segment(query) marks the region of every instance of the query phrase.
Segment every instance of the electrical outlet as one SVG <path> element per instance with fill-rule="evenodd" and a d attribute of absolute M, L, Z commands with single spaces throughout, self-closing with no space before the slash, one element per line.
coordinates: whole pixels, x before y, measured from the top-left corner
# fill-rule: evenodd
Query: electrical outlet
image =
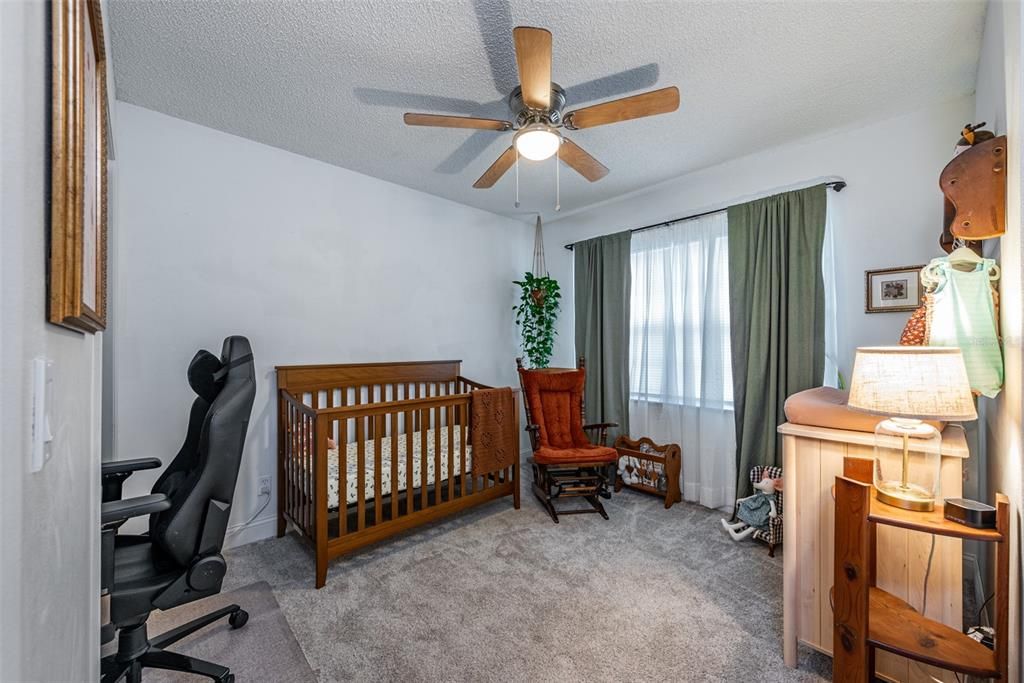
<path fill-rule="evenodd" d="M 271 477 L 267 476 L 268 477 L 261 477 L 258 481 L 258 495 L 271 495 Z"/>

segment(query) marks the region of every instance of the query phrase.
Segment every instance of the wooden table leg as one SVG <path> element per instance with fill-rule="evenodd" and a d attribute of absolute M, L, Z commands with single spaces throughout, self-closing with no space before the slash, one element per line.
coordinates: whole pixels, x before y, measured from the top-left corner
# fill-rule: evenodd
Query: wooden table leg
<path fill-rule="evenodd" d="M 784 663 L 791 668 L 797 668 L 798 664 L 797 643 L 798 639 L 797 609 L 799 574 L 797 551 L 801 541 L 797 535 L 796 496 L 791 494 L 784 497 L 783 506 L 783 519 L 784 593 L 783 612 L 784 620 L 783 649 Z M 798 488 L 795 478 L 797 473 L 794 437 L 784 436 L 784 469 L 787 490 L 795 492 Z"/>

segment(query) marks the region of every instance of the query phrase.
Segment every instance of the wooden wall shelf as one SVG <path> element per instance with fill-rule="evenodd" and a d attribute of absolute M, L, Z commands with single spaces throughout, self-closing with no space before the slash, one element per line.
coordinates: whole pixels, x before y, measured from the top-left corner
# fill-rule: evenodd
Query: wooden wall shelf
<path fill-rule="evenodd" d="M 956 629 L 923 616 L 909 604 L 879 588 L 871 587 L 869 601 L 870 606 L 868 641 L 871 645 L 920 662 L 983 678 L 998 677 L 998 672 L 994 651 Z"/>
<path fill-rule="evenodd" d="M 864 471 L 848 458 L 843 476 L 836 477 L 833 640 L 836 644 L 833 660 L 833 681 L 871 681 L 875 670 L 875 649 L 884 650 L 923 664 L 950 671 L 986 678 L 1007 680 L 1009 620 L 1008 604 L 1009 582 L 1009 500 L 1004 494 L 997 494 L 996 530 L 979 530 L 943 518 L 941 506 L 931 513 L 910 512 L 877 502 L 870 482 L 848 478 Z M 993 601 L 995 609 L 995 649 L 991 650 L 958 630 L 921 614 L 907 602 L 876 586 L 876 541 L 879 525 L 963 539 L 996 543 L 996 583 Z"/>
<path fill-rule="evenodd" d="M 939 503 L 932 512 L 915 512 L 888 505 L 872 496 L 868 521 L 921 532 L 956 538 L 986 542 L 1001 542 L 1004 536 L 996 529 L 979 529 L 954 522 L 944 518 L 944 507 Z"/>
<path fill-rule="evenodd" d="M 833 608 L 829 595 L 834 583 L 835 502 L 831 491 L 838 475 L 844 475 L 847 457 L 867 464 L 864 474 L 870 480 L 873 467 L 874 434 L 786 423 L 777 430 L 783 435 L 785 483 L 784 509 L 784 658 L 787 666 L 797 667 L 799 644 L 833 656 Z M 903 600 L 920 606 L 921 593 L 932 537 L 893 525 L 877 525 L 878 571 L 876 585 Z M 929 595 L 926 616 L 956 629 L 963 624 L 963 573 L 962 542 L 958 537 L 937 537 L 929 577 Z M 938 670 L 885 651 L 878 652 L 876 674 L 883 681 L 906 683 L 934 683 L 933 673 L 944 683 L 957 683 L 952 673 Z M 970 455 L 962 430 L 948 429 L 943 433 L 941 467 L 941 489 L 943 497 L 962 497 L 964 459 Z"/>

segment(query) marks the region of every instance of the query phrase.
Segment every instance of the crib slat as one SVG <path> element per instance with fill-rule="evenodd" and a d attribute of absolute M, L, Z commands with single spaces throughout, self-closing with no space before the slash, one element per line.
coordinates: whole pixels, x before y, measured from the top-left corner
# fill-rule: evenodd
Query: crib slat
<path fill-rule="evenodd" d="M 291 515 L 302 533 L 306 533 L 302 526 L 302 520 L 300 512 L 303 495 L 300 473 L 301 462 L 298 446 L 298 441 L 300 428 L 298 424 L 298 414 L 295 407 L 291 405 L 289 419 L 291 430 L 289 437 L 291 449 L 291 472 L 292 488 Z"/>
<path fill-rule="evenodd" d="M 427 456 L 428 452 L 427 439 L 427 425 L 428 417 L 426 409 L 421 409 L 418 411 L 420 424 L 420 461 L 421 467 L 420 486 L 421 508 L 428 508 L 428 486 L 427 482 L 428 466 Z"/>
<path fill-rule="evenodd" d="M 365 416 L 360 416 L 356 418 L 356 425 L 355 436 L 357 444 L 357 531 L 362 531 L 365 527 L 365 461 L 364 424 Z"/>
<path fill-rule="evenodd" d="M 344 535 L 348 532 L 347 469 L 348 419 L 341 419 L 339 423 L 338 453 L 339 465 L 338 511 L 339 519 L 339 535 Z M 343 390 L 341 397 L 343 406 L 347 401 L 347 391 Z"/>
<path fill-rule="evenodd" d="M 432 415 L 433 421 L 432 426 L 434 433 L 434 465 L 435 469 L 434 486 L 434 505 L 441 504 L 442 481 L 441 458 L 441 433 L 440 408 L 436 406 L 432 410 Z"/>
<path fill-rule="evenodd" d="M 447 452 L 448 466 L 448 497 L 449 501 L 454 500 L 454 485 L 455 477 L 454 454 L 454 445 L 452 411 L 452 406 L 445 407 L 445 419 L 447 428 L 448 444 Z"/>
<path fill-rule="evenodd" d="M 306 484 L 309 496 L 306 502 L 306 524 L 310 537 L 315 537 L 315 528 L 316 520 L 314 516 L 316 511 L 316 469 L 313 463 L 313 450 L 315 446 L 312 437 L 312 426 L 308 415 L 302 415 L 302 433 L 306 441 L 304 452 L 306 456 Z"/>
<path fill-rule="evenodd" d="M 374 525 L 382 523 L 382 466 L 381 440 L 382 424 L 381 415 L 375 415 L 373 419 L 374 429 L 374 510 L 375 514 Z"/>
<path fill-rule="evenodd" d="M 411 385 L 411 394 L 413 399 L 419 398 L 419 386 L 416 382 Z M 419 412 L 415 411 L 413 414 L 413 421 L 414 419 L 413 428 L 414 431 L 419 429 Z"/>
<path fill-rule="evenodd" d="M 468 408 L 467 404 L 460 404 L 458 407 L 461 431 L 460 437 L 460 465 L 462 484 L 462 495 L 466 495 L 467 491 L 467 483 L 469 486 L 469 493 L 473 493 L 472 479 L 467 461 L 466 445 L 468 436 L 466 427 Z"/>
<path fill-rule="evenodd" d="M 405 411 L 405 428 L 404 432 L 405 440 L 406 474 L 406 490 L 405 494 L 406 504 L 406 514 L 412 514 L 414 510 L 413 481 L 413 446 L 415 435 L 413 428 L 413 413 L 410 411 Z"/>
<path fill-rule="evenodd" d="M 390 494 L 391 496 L 391 516 L 392 520 L 397 519 L 399 515 L 398 512 L 398 457 L 397 452 L 398 432 L 397 428 L 398 416 L 398 412 L 393 412 L 389 414 L 390 426 L 390 456 L 391 478 Z"/>
<path fill-rule="evenodd" d="M 328 522 L 327 511 L 328 504 L 327 483 L 328 470 L 327 465 L 327 428 L 329 424 L 327 417 L 311 417 L 312 437 L 313 447 L 311 451 L 313 456 L 312 469 L 313 479 L 315 483 L 314 494 L 314 536 L 316 547 L 326 549 L 328 530 L 327 526 Z M 316 560 L 318 576 L 322 572 L 326 573 L 326 553 L 318 553 Z"/>
<path fill-rule="evenodd" d="M 286 403 L 285 416 L 285 421 L 287 426 L 286 441 L 286 457 L 285 466 L 287 483 L 285 497 L 285 508 L 289 516 L 294 519 L 294 503 L 295 499 L 294 492 L 295 485 L 294 470 L 294 447 L 293 443 L 294 427 L 293 407 L 291 403 Z"/>
<path fill-rule="evenodd" d="M 293 431 L 292 438 L 293 442 L 294 468 L 295 493 L 294 508 L 294 515 L 297 523 L 301 528 L 302 533 L 305 534 L 306 530 L 304 526 L 303 509 L 303 504 L 305 499 L 306 493 L 304 489 L 304 480 L 302 477 L 301 431 L 298 409 L 293 407 Z"/>
<path fill-rule="evenodd" d="M 310 501 L 312 497 L 312 492 L 310 486 L 310 478 L 309 451 L 307 435 L 306 415 L 303 412 L 300 416 L 300 452 L 302 459 L 302 483 L 304 494 L 303 503 L 302 518 L 306 533 L 310 534 Z"/>

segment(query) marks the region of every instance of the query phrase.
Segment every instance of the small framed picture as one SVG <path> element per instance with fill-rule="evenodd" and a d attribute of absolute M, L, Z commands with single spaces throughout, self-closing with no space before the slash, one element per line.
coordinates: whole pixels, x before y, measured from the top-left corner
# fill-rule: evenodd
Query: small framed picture
<path fill-rule="evenodd" d="M 916 310 L 922 304 L 922 289 L 920 279 L 920 272 L 924 265 L 865 271 L 865 282 L 866 292 L 865 313 L 904 312 Z"/>

